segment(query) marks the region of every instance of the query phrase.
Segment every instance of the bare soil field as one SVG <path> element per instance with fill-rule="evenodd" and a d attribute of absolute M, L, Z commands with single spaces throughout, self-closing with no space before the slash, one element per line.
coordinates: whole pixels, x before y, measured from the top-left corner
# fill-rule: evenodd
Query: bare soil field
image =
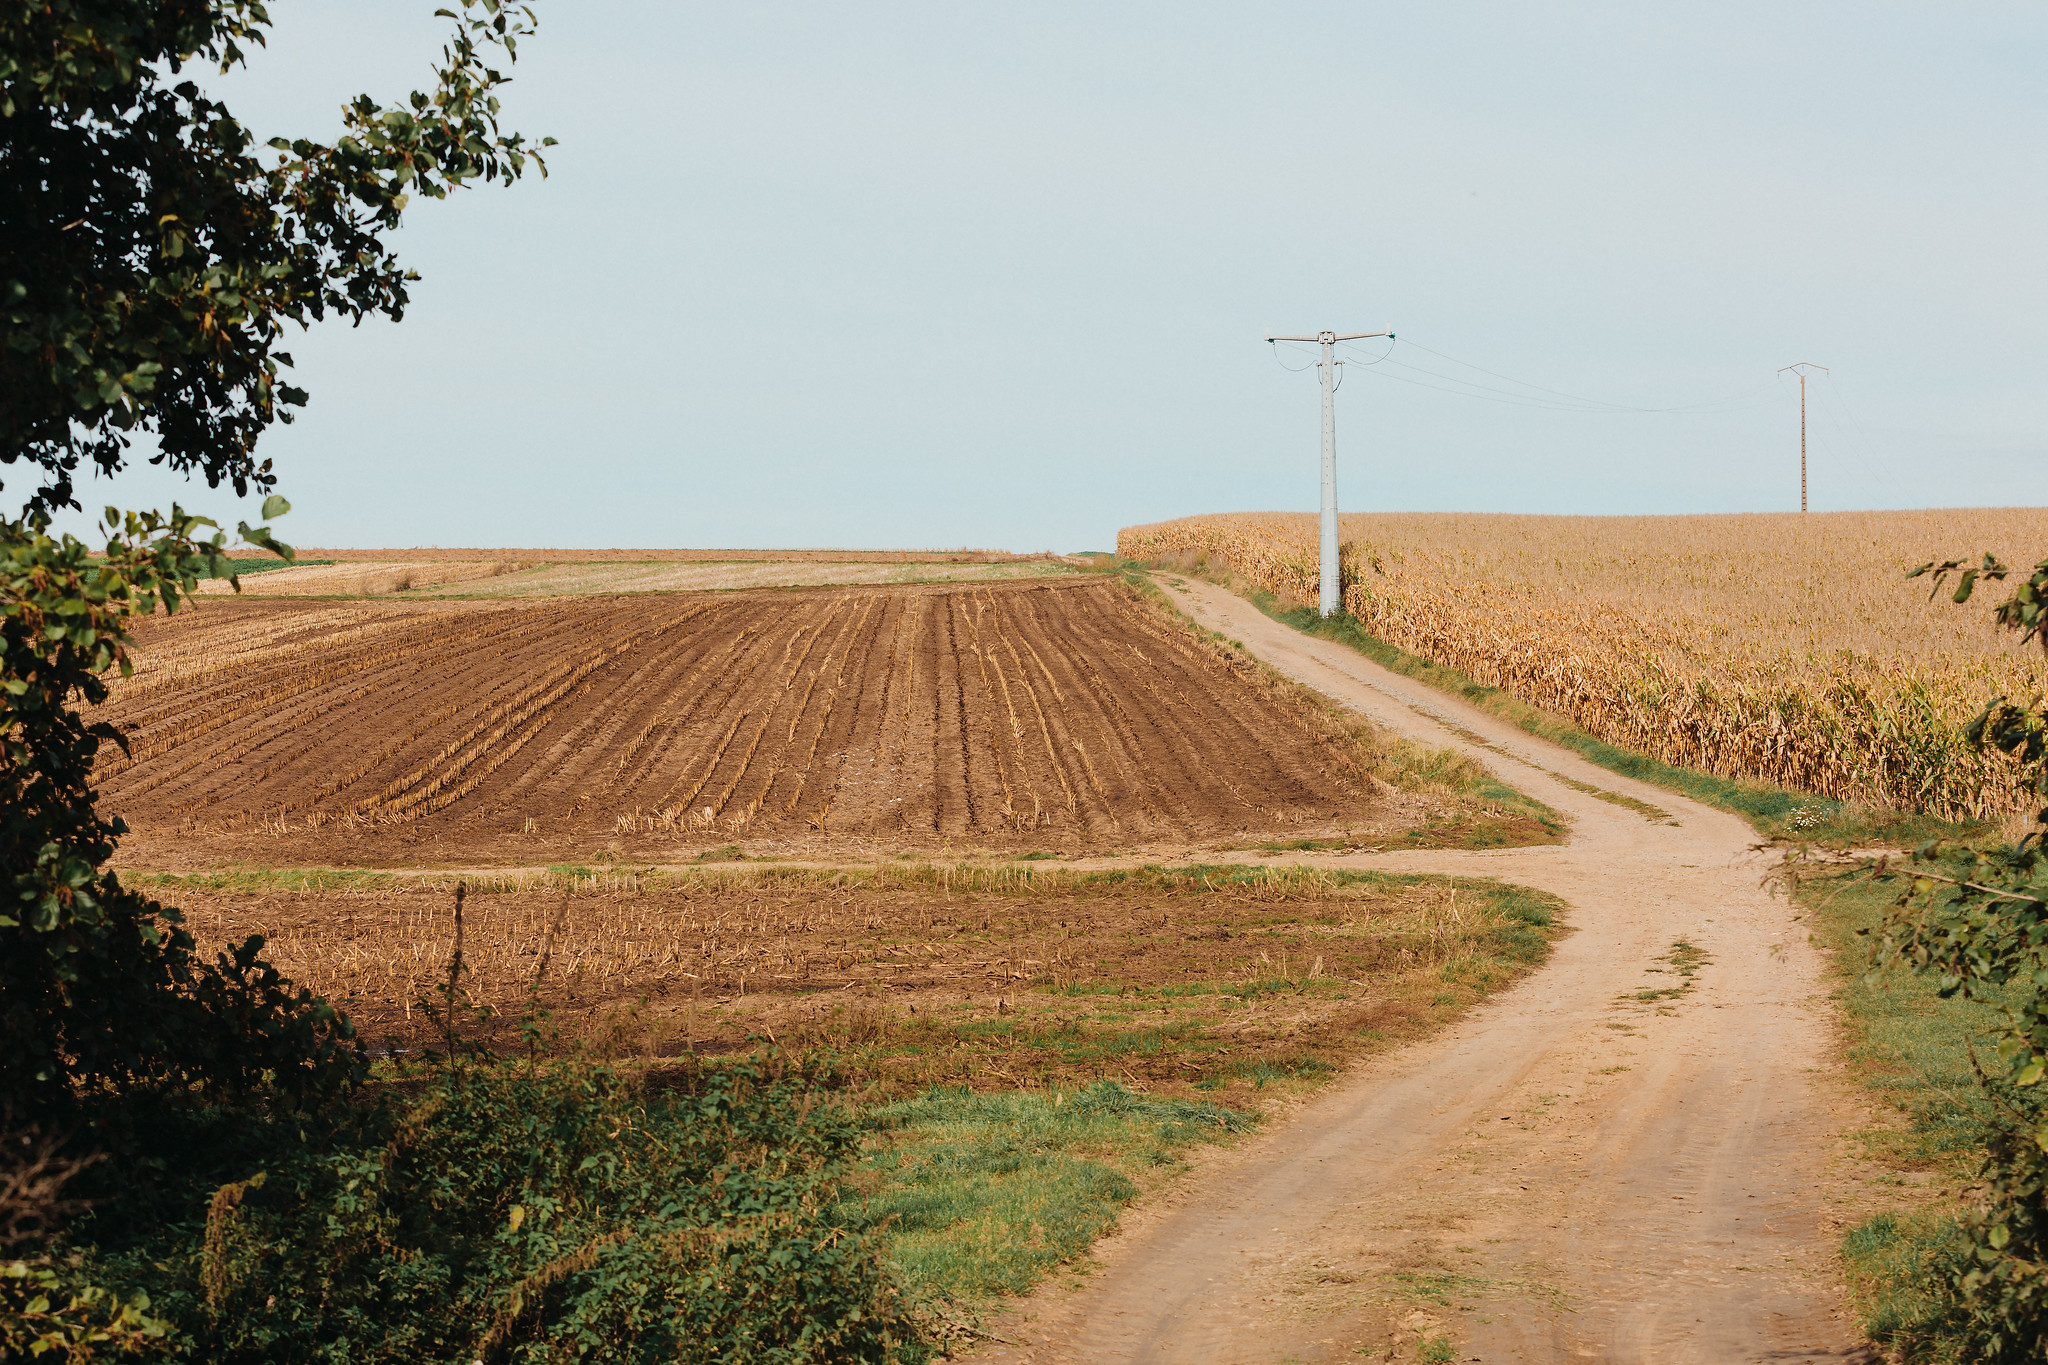
<path fill-rule="evenodd" d="M 123 849 L 128 864 L 169 869 L 234 858 L 293 863 L 530 862 L 603 853 L 658 862 L 745 839 L 753 851 L 982 847 L 1067 850 L 1280 835 L 1373 840 L 1425 823 L 1430 810 L 1373 778 L 1363 733 L 1229 647 L 1192 634 L 1115 579 L 1078 577 L 1037 583 L 636 598 L 564 598 L 530 604 L 213 602 L 143 630 L 140 667 L 102 711 L 129 736 L 130 756 L 107 747 L 99 776 L 104 802 L 137 830 Z"/>

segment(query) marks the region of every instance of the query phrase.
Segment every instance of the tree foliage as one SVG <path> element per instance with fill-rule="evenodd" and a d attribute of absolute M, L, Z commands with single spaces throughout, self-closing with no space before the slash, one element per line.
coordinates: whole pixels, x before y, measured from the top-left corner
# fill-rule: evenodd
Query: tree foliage
<path fill-rule="evenodd" d="M 1983 1166 L 1988 1198 L 1965 1222 L 1966 1251 L 1949 1278 L 1968 1358 L 1990 1362 L 2038 1361 L 2048 1333 L 2048 1085 L 2048 843 L 2048 711 L 2038 696 L 2020 704 L 2002 696 L 1991 700 L 1965 732 L 1973 743 L 2004 752 L 2027 766 L 2044 804 L 2034 829 L 2012 847 L 1958 851 L 1933 844 L 1916 851 L 1912 885 L 1884 928 L 1877 959 L 1902 963 L 1937 977 L 1942 995 L 1991 1000 L 2004 1008 L 2005 1022 L 1988 1041 L 1994 1064 L 1979 1068 L 1999 1111 Z M 2022 639 L 2048 647 L 2048 560 L 1996 607 L 1997 623 Z M 1956 573 L 1955 603 L 1967 603 L 1980 582 L 2006 580 L 2007 567 L 1987 553 L 1979 564 L 1960 561 L 1923 565 L 1911 576 L 1931 575 L 1937 592 Z"/>
<path fill-rule="evenodd" d="M 113 475 L 138 435 L 154 441 L 153 461 L 244 493 L 276 482 L 257 437 L 305 396 L 280 380 L 286 324 L 403 315 L 410 275 L 388 241 L 413 195 L 438 198 L 469 183 L 517 181 L 535 155 L 522 135 L 501 129 L 499 92 L 533 17 L 524 5 L 464 0 L 430 88 L 388 107 L 365 95 L 344 106 L 342 135 L 331 142 L 272 139 L 265 149 L 193 76 L 231 71 L 264 39 L 271 20 L 261 0 L 0 0 L 0 462 L 33 473 L 21 517 L 0 521 L 0 856 L 0 1089 L 24 1120 L 66 1125 L 104 1099 L 151 1093 L 264 1093 L 268 1100 L 301 1103 L 349 1082 L 362 1063 L 345 1022 L 263 962 L 260 938 L 204 958 L 175 911 L 127 889 L 105 868 L 125 827 L 97 809 L 90 776 L 101 747 L 122 737 L 79 713 L 105 699 L 108 673 L 130 669 L 130 617 L 179 609 L 201 577 L 228 575 L 224 538 L 205 517 L 107 511 L 103 548 L 48 534 L 50 509 L 76 503 L 73 475 L 83 463 Z M 242 538 L 290 558 L 265 528 L 240 527 Z M 286 508 L 271 496 L 266 519 Z"/>
<path fill-rule="evenodd" d="M 413 195 L 438 198 L 470 182 L 516 181 L 537 153 L 519 133 L 501 130 L 499 92 L 533 17 L 525 5 L 466 0 L 435 71 L 436 86 L 390 106 L 362 94 L 343 108 L 344 134 L 332 142 L 274 138 L 265 147 L 186 72 L 228 72 L 264 41 L 271 20 L 261 0 L 0 0 L 0 462 L 31 465 L 39 481 L 29 501 L 34 507 L 76 506 L 73 475 L 83 461 L 114 474 L 138 432 L 155 436 L 155 461 L 243 493 L 274 486 L 272 466 L 254 453 L 261 432 L 307 396 L 280 378 L 286 323 L 403 315 L 413 274 L 398 262 L 388 239 Z"/>
<path fill-rule="evenodd" d="M 62 1124 L 95 1095 L 170 1088 L 245 1091 L 261 1086 L 300 1099 L 347 1081 L 359 1064 L 347 1025 L 323 1003 L 296 992 L 260 956 L 260 937 L 205 961 L 176 912 L 126 888 L 104 866 L 125 826 L 99 812 L 90 774 L 102 744 L 124 742 L 111 725 L 86 721 L 77 708 L 105 700 L 107 673 L 131 671 L 129 618 L 159 606 L 174 612 L 201 579 L 222 571 L 225 535 L 196 538 L 209 522 L 184 512 L 124 514 L 109 508 L 105 520 L 119 529 L 97 554 L 73 537 L 51 538 L 37 520 L 0 523 L 0 861 L 7 882 L 0 904 L 0 1087 L 21 1119 Z M 241 526 L 243 539 L 275 545 L 267 528 Z"/>

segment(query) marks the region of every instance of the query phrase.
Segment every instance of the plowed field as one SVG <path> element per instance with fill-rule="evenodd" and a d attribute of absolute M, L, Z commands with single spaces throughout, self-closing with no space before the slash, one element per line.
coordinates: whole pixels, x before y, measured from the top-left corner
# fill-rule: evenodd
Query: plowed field
<path fill-rule="evenodd" d="M 637 857 L 731 842 L 857 840 L 888 847 L 945 842 L 1054 848 L 1330 828 L 1368 815 L 1367 784 L 1351 745 L 1232 651 L 1200 641 L 1113 580 L 1078 579 L 1056 583 L 925 586 L 507 603 L 214 601 L 144 631 L 141 668 L 104 709 L 129 735 L 133 757 L 102 755 L 103 804 L 135 825 L 147 857 L 175 847 L 188 859 L 251 840 L 276 839 L 275 860 L 391 856 L 521 856 L 614 844 Z"/>

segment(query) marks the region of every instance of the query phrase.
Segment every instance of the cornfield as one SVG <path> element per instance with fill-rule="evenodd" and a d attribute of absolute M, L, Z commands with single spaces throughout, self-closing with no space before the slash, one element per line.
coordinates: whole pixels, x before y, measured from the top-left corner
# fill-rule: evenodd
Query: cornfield
<path fill-rule="evenodd" d="M 1994 695 L 2024 700 L 2048 690 L 2042 657 L 2016 649 L 1992 626 L 1987 594 L 1960 609 L 1903 576 L 1915 564 L 1990 550 L 2017 566 L 2048 556 L 2048 509 L 1600 518 L 1469 514 L 1353 514 L 1341 518 L 1343 604 L 1371 635 L 1557 713 L 1603 739 L 1676 764 L 1850 800 L 1959 818 L 2004 819 L 2029 806 L 2027 786 L 2015 765 L 1967 746 L 1959 730 Z M 1315 602 L 1319 575 L 1315 516 L 1271 513 L 1193 517 L 1121 530 L 1117 548 L 1124 558 L 1188 566 L 1207 560 L 1293 602 Z"/>

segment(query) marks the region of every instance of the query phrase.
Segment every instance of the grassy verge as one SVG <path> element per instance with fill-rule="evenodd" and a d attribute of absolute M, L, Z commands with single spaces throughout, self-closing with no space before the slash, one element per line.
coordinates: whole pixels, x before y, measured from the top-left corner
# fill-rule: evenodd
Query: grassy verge
<path fill-rule="evenodd" d="M 1206 1101 L 1154 1097 L 1106 1080 L 1080 1089 L 991 1093 L 950 1086 L 868 1111 L 876 1140 L 841 1212 L 851 1225 L 886 1231 L 891 1263 L 936 1345 L 978 1335 L 973 1325 L 983 1305 L 1022 1292 L 1081 1259 L 1149 1179 L 1179 1167 L 1186 1146 L 1249 1130 L 1256 1118 Z"/>
<path fill-rule="evenodd" d="M 1935 980 L 1901 971 L 1869 974 L 1870 939 L 1861 932 L 1878 927 L 1910 877 L 1861 870 L 1801 878 L 1794 898 L 1811 912 L 1814 937 L 1833 954 L 1836 1002 L 1849 1032 L 1849 1073 L 1883 1102 L 1888 1119 L 1858 1134 L 1880 1183 L 1897 1188 L 1897 1205 L 1866 1219 L 1847 1232 L 1842 1253 L 1855 1307 L 1871 1337 L 1908 1362 L 1946 1362 L 1959 1359 L 1951 1339 L 1954 1323 L 1947 1298 L 1939 1290 L 1934 1270 L 1961 1249 L 1955 1222 L 1969 1195 L 1983 1153 L 1992 1109 L 1970 1059 L 1970 1041 L 1988 1033 L 2002 1014 L 1995 1003 L 1940 998 Z"/>
<path fill-rule="evenodd" d="M 1670 790 L 1742 817 L 1766 838 L 1831 847 L 1917 844 L 1936 837 L 1977 839 L 1993 833 L 1991 825 L 1949 822 L 1921 814 L 1887 810 L 1671 765 L 1606 741 L 1504 690 L 1480 684 L 1461 672 L 1433 663 L 1367 633 L 1353 617 L 1321 618 L 1312 607 L 1285 604 L 1273 594 L 1227 572 L 1169 566 L 1167 570 L 1216 582 L 1242 595 L 1270 617 L 1304 633 L 1353 648 L 1384 667 L 1459 698 L 1538 737 L 1560 745 L 1613 772 Z M 1143 566 L 1125 565 L 1126 576 L 1143 577 Z"/>
<path fill-rule="evenodd" d="M 1487 848 L 1559 842 L 1568 825 L 1557 811 L 1505 784 L 1480 765 L 1453 750 L 1433 748 L 1383 734 L 1359 716 L 1290 679 L 1248 654 L 1242 642 L 1194 622 L 1138 565 L 1120 564 L 1104 568 L 1117 574 L 1130 590 L 1157 606 L 1188 635 L 1258 681 L 1270 693 L 1290 704 L 1324 741 L 1350 757 L 1344 767 L 1401 792 L 1438 797 L 1446 804 L 1430 812 L 1417 828 L 1402 833 L 1402 846 L 1436 848 Z"/>

